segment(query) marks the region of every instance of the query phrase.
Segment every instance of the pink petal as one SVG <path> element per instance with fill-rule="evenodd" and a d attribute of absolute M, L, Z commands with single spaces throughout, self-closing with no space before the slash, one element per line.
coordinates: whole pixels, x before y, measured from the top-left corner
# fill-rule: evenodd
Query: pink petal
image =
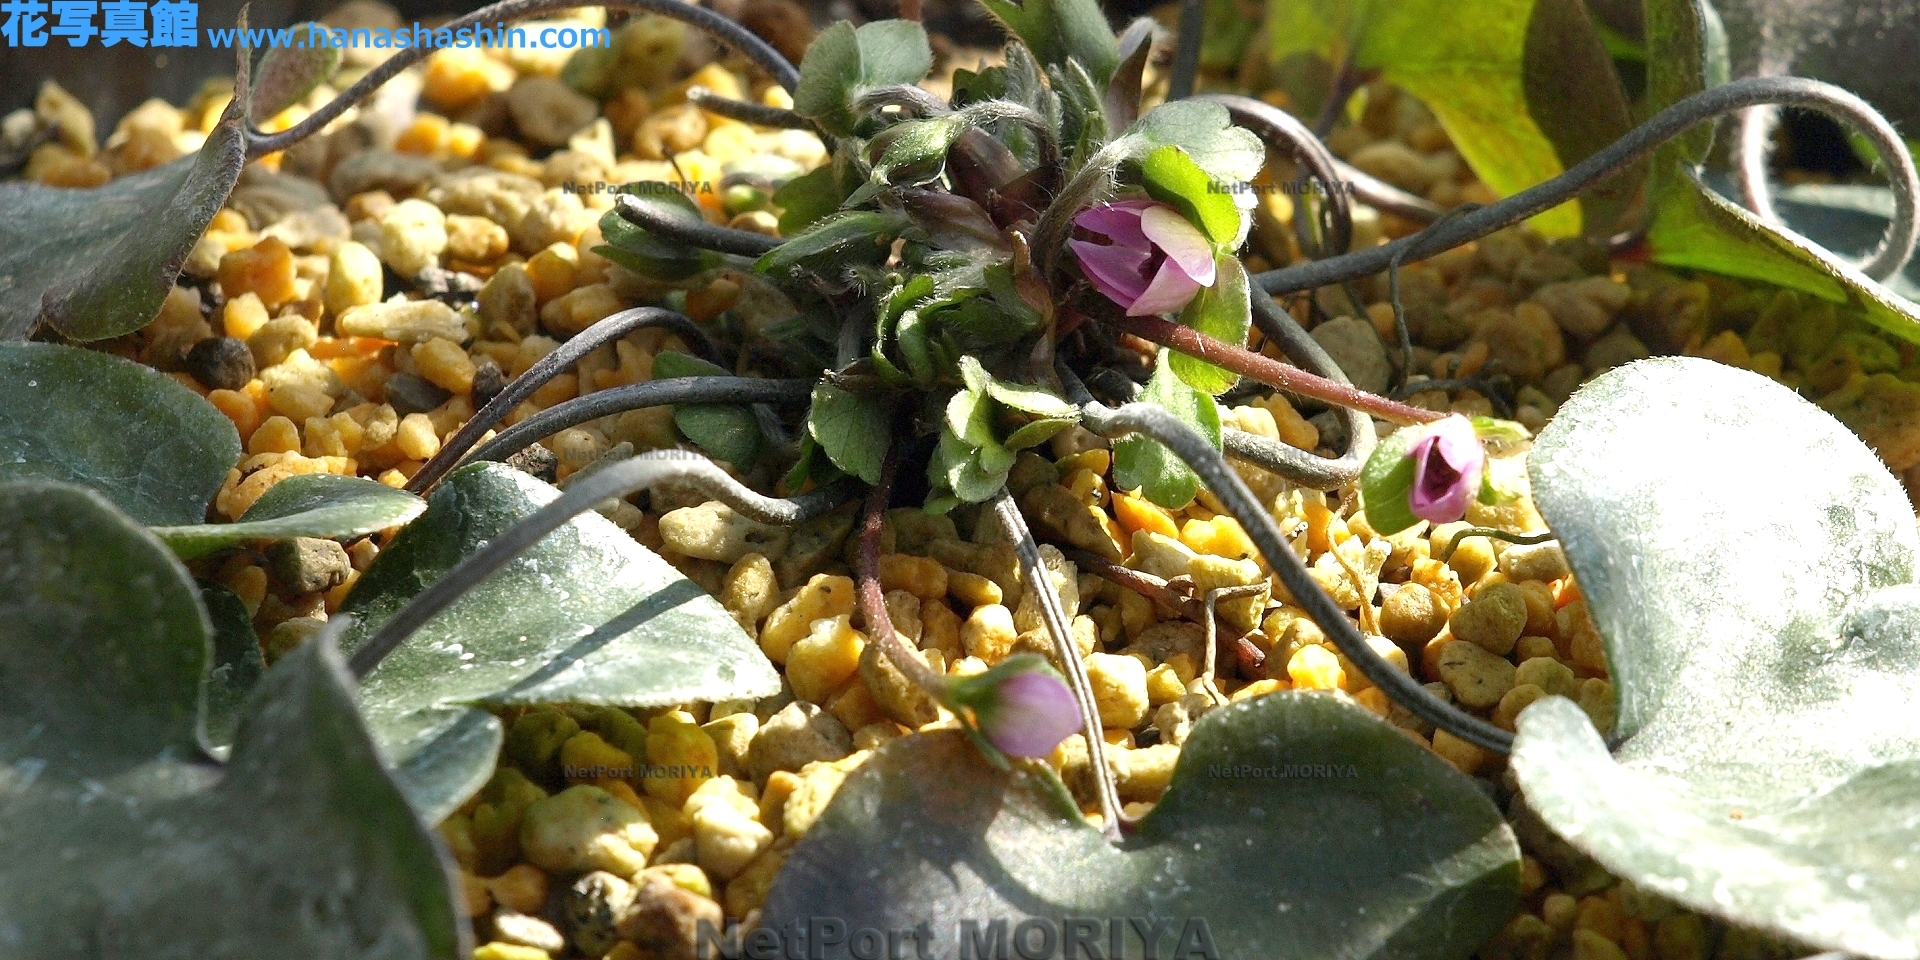
<path fill-rule="evenodd" d="M 1160 268 L 1146 289 L 1126 311 L 1128 316 L 1148 316 L 1176 311 L 1185 307 L 1202 286 L 1170 257 L 1162 261 Z"/>
<path fill-rule="evenodd" d="M 1090 208 L 1075 216 L 1074 225 L 1107 237 L 1113 244 L 1145 251 L 1149 248 L 1149 241 L 1141 229 L 1141 212 L 1152 205 L 1150 201 L 1124 201 Z"/>
<path fill-rule="evenodd" d="M 1159 205 L 1144 212 L 1141 217 L 1141 229 L 1148 239 L 1200 286 L 1209 287 L 1214 283 L 1216 270 L 1213 246 L 1204 234 L 1170 206 Z"/>
<path fill-rule="evenodd" d="M 1064 738 L 1081 731 L 1083 725 L 1078 705 L 1069 689 L 1057 678 L 1047 673 L 1032 671 L 1015 674 L 998 685 L 996 706 L 984 720 L 983 729 L 990 741 L 1007 754 L 1020 757 L 1046 757 Z"/>
<path fill-rule="evenodd" d="M 1103 245 L 1081 240 L 1069 240 L 1068 247 L 1075 255 L 1085 273 L 1098 291 L 1123 308 L 1130 307 L 1148 287 L 1143 273 L 1150 256 L 1144 249 L 1134 249 L 1116 245 Z"/>
<path fill-rule="evenodd" d="M 1428 427 L 1429 432 L 1414 444 L 1408 453 L 1414 462 L 1414 478 L 1409 494 L 1409 507 L 1416 516 L 1434 523 L 1446 523 L 1463 519 L 1468 504 L 1480 485 L 1485 462 L 1485 452 L 1469 421 L 1455 414 Z"/>

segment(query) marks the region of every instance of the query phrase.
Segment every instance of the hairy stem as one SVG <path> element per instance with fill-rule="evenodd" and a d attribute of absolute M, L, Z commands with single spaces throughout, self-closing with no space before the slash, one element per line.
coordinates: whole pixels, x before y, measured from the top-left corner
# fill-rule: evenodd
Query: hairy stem
<path fill-rule="evenodd" d="M 790 526 L 827 513 L 837 505 L 838 491 L 824 490 L 786 500 L 764 497 L 743 486 L 706 458 L 684 451 L 655 451 L 610 465 L 570 486 L 560 496 L 488 542 L 422 591 L 392 616 L 352 655 L 349 664 L 356 678 L 365 678 L 380 662 L 415 631 L 456 602 L 463 595 L 576 516 L 592 510 L 609 498 L 621 498 L 663 482 L 690 483 L 759 522 Z"/>
<path fill-rule="evenodd" d="M 633 194 L 618 194 L 615 199 L 615 209 L 624 220 L 662 238 L 690 247 L 755 258 L 774 250 L 783 243 L 781 239 L 754 232 L 665 215 L 642 202 Z"/>
<path fill-rule="evenodd" d="M 676 0 L 601 0 L 592 4 L 575 0 L 506 0 L 462 15 L 441 26 L 455 33 L 466 27 L 509 22 L 544 13 L 586 6 L 603 6 L 609 9 L 645 11 L 684 22 L 715 37 L 750 58 L 787 91 L 795 90 L 799 79 L 798 69 L 768 43 L 739 24 L 708 9 Z M 431 54 L 432 46 L 417 46 L 401 49 L 319 110 L 289 129 L 271 134 L 248 130 L 248 154 L 253 157 L 284 150 L 321 130 L 401 72 Z"/>
<path fill-rule="evenodd" d="M 1818 110 L 1854 125 L 1872 141 L 1886 170 L 1895 200 L 1895 216 L 1881 242 L 1860 270 L 1871 278 L 1886 278 L 1906 263 L 1920 234 L 1920 217 L 1916 217 L 1916 202 L 1920 197 L 1920 175 L 1894 129 L 1871 106 L 1849 92 L 1818 81 L 1789 77 L 1739 79 L 1683 99 L 1558 176 L 1448 222 L 1387 244 L 1337 257 L 1265 272 L 1253 279 L 1271 295 L 1306 290 L 1378 273 L 1394 258 L 1416 262 L 1472 241 L 1565 202 L 1602 179 L 1616 173 L 1697 124 L 1746 107 L 1775 103 Z"/>
<path fill-rule="evenodd" d="M 1109 437 L 1138 432 L 1163 444 L 1194 470 L 1244 528 L 1268 564 L 1308 614 L 1366 679 L 1415 715 L 1479 747 L 1502 754 L 1510 752 L 1513 735 L 1437 699 L 1409 674 L 1402 672 L 1376 653 L 1338 605 L 1317 585 L 1302 560 L 1289 549 L 1274 522 L 1241 480 L 1207 441 L 1165 409 L 1137 402 L 1113 409 L 1091 402 L 1083 404 L 1083 422 L 1096 433 Z M 1062 367 L 1063 381 L 1074 376 Z"/>
<path fill-rule="evenodd" d="M 994 514 L 1012 538 L 1021 564 L 1025 588 L 1039 600 L 1042 616 L 1055 649 L 1081 710 L 1083 729 L 1102 817 L 1102 830 L 1109 840 L 1119 840 L 1122 824 L 1121 811 L 1112 771 L 1107 765 L 1104 754 L 1103 728 L 1084 663 L 1073 641 L 1066 611 L 1033 537 L 1011 493 L 1003 487 L 993 501 Z"/>
<path fill-rule="evenodd" d="M 656 327 L 669 329 L 705 360 L 720 362 L 718 350 L 703 329 L 681 314 L 651 306 L 620 311 L 596 322 L 540 360 L 513 381 L 464 424 L 409 481 L 405 489 L 418 494 L 432 487 L 496 424 L 550 380 L 594 350 L 635 330 Z"/>
<path fill-rule="evenodd" d="M 738 404 L 800 402 L 809 398 L 813 384 L 809 381 L 744 377 L 711 376 L 661 379 L 607 389 L 550 407 L 502 431 L 472 453 L 472 460 L 502 460 L 559 431 L 606 416 L 646 407 L 688 404 Z"/>
<path fill-rule="evenodd" d="M 857 594 L 869 635 L 896 669 L 937 703 L 946 703 L 946 680 L 937 674 L 899 638 L 886 609 L 878 574 L 881 538 L 891 488 L 900 460 L 898 445 L 888 451 L 879 482 L 869 491 L 862 514 L 856 557 L 856 584 Z"/>
<path fill-rule="evenodd" d="M 1350 409 L 1362 411 L 1392 422 L 1403 424 L 1427 423 L 1443 418 L 1443 414 L 1406 405 L 1317 375 L 1158 317 L 1138 317 L 1116 316 L 1112 321 L 1121 329 L 1148 341 L 1194 357 L 1282 390 Z"/>

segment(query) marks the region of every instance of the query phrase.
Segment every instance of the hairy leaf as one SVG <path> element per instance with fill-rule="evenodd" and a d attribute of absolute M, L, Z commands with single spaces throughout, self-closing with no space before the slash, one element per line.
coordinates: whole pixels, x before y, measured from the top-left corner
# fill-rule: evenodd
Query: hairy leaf
<path fill-rule="evenodd" d="M 289 539 L 299 537 L 351 540 L 404 524 L 425 510 L 425 503 L 414 495 L 371 480 L 327 474 L 291 476 L 268 489 L 235 523 L 156 527 L 153 531 L 183 559 L 191 559 L 249 541 Z"/>
<path fill-rule="evenodd" d="M 276 43 L 267 49 L 254 74 L 250 108 L 251 122 L 258 127 L 289 107 L 299 103 L 318 86 L 331 78 L 340 66 L 344 51 L 322 40 L 315 43 L 316 34 L 329 28 L 309 21 L 290 28 L 292 45 Z"/>
<path fill-rule="evenodd" d="M 291 653 L 261 681 L 241 711 L 231 761 L 223 766 L 200 755 L 201 681 L 209 665 L 208 620 L 186 571 L 162 544 L 94 492 L 63 484 L 28 482 L 0 486 L 0 748 L 0 775 L 8 800 L 0 809 L 0 915 L 7 917 L 7 956 L 29 960 L 85 955 L 357 958 L 369 956 L 453 960 L 469 950 L 466 920 L 454 909 L 452 865 L 433 832 L 414 817 L 360 724 L 348 679 L 330 638 L 324 636 Z"/>
<path fill-rule="evenodd" d="M 871 484 L 878 483 L 882 467 L 891 439 L 891 407 L 883 397 L 850 392 L 823 381 L 814 390 L 807 423 L 808 432 L 836 467 Z"/>
<path fill-rule="evenodd" d="M 491 774 L 501 739 L 500 721 L 478 708 L 553 703 L 584 703 L 636 707 L 769 695 L 778 689 L 779 677 L 751 639 L 712 597 L 606 519 L 591 512 L 577 517 L 468 593 L 387 656 L 362 683 L 361 706 L 383 750 L 398 766 L 410 800 L 428 821 L 438 821 L 477 790 Z M 558 496 L 552 488 L 513 468 L 483 462 L 458 469 L 433 490 L 426 513 L 395 537 L 354 588 L 340 612 L 357 618 L 342 645 L 353 650 L 400 607 L 490 539 Z"/>
<path fill-rule="evenodd" d="M 156 317 L 188 254 L 231 193 L 245 162 L 244 102 L 233 101 L 196 154 L 89 189 L 55 188 L 27 182 L 0 183 L 0 300 L 0 341 L 25 339 L 42 320 L 70 339 L 89 341 L 122 335 L 142 328 Z"/>
<path fill-rule="evenodd" d="M 753 463 L 762 439 L 759 425 L 751 409 L 743 405 L 692 404 L 677 406 L 674 411 L 675 422 L 681 433 L 715 458 L 742 466 Z M 664 351 L 655 358 L 653 372 L 654 379 L 697 376 L 728 375 L 728 371 L 718 365 L 675 351 Z"/>
<path fill-rule="evenodd" d="M 1113 443 L 1113 478 L 1116 489 L 1138 490 L 1150 501 L 1170 509 L 1183 507 L 1192 501 L 1198 490 L 1199 477 L 1161 443 L 1134 433 Z M 1221 424 L 1218 409 L 1212 396 L 1187 385 L 1173 369 L 1169 361 L 1172 352 L 1163 348 L 1155 371 L 1138 401 L 1162 407 L 1196 430 L 1217 448 L 1221 442 Z"/>
<path fill-rule="evenodd" d="M 601 217 L 599 225 L 606 243 L 594 246 L 593 251 L 636 273 L 662 280 L 680 280 L 697 273 L 709 264 L 708 254 L 680 243 L 659 237 L 627 220 L 616 210 L 610 210 Z M 619 192 L 634 195 L 639 203 L 664 218 L 697 224 L 706 220 L 695 202 L 674 185 L 656 181 L 644 181 L 622 186 Z"/>
<path fill-rule="evenodd" d="M 1282 692 L 1208 712 L 1182 748 L 1170 787 L 1131 837 L 1114 847 L 1083 819 L 1058 779 L 1043 765 L 997 770 L 961 732 L 922 734 L 889 743 L 848 779 L 787 860 L 768 896 L 762 923 L 774 932 L 807 928 L 809 918 L 844 922 L 845 929 L 905 929 L 925 920 L 932 939 L 916 944 L 933 956 L 987 956 L 993 939 L 1058 931 L 1093 917 L 1090 939 L 1107 956 L 1214 956 L 1246 960 L 1388 957 L 1463 960 L 1505 923 L 1517 905 L 1519 846 L 1496 810 L 1468 779 L 1382 721 L 1348 702 L 1315 693 Z M 835 944 L 823 935 L 807 955 L 837 959 L 855 955 L 847 939 Z M 1108 952 L 1110 931 L 1122 950 Z"/>
<path fill-rule="evenodd" d="M 1116 39 L 1097 0 L 981 0 L 987 10 L 1025 44 L 1044 65 L 1062 67 L 1070 60 L 1078 62 L 1095 82 L 1104 86 L 1112 76 L 1119 62 Z"/>
<path fill-rule="evenodd" d="M 905 20 L 879 20 L 855 28 L 844 20 L 817 35 L 800 65 L 800 81 L 794 92 L 794 110 L 837 136 L 851 134 L 856 120 L 851 106 L 859 96 L 872 88 L 898 84 L 918 84 L 932 67 L 932 52 L 924 29 L 919 23 Z"/>
<path fill-rule="evenodd" d="M 0 481 L 35 478 L 72 482 L 98 490 L 122 510 L 146 525 L 200 524 L 228 472 L 243 453 L 235 426 L 208 403 L 168 376 L 140 364 L 103 353 L 53 344 L 0 344 L 0 429 Z"/>
<path fill-rule="evenodd" d="M 1240 258 L 1229 253 L 1216 259 L 1216 280 L 1213 286 L 1200 290 L 1179 316 L 1180 322 L 1200 332 L 1230 344 L 1245 344 L 1251 324 L 1251 306 L 1248 278 Z M 1238 382 L 1238 374 L 1184 353 L 1170 353 L 1169 358 L 1171 368 L 1186 384 L 1202 392 L 1215 395 L 1225 392 Z"/>
<path fill-rule="evenodd" d="M 1699 359 L 1667 358 L 1636 362 L 1598 377 L 1562 406 L 1531 452 L 1532 488 L 1540 510 L 1562 543 L 1604 645 L 1617 703 L 1613 756 L 1582 712 L 1563 700 L 1545 700 L 1522 713 L 1512 762 L 1531 806 L 1558 833 L 1639 887 L 1737 923 L 1781 932 L 1814 946 L 1877 957 L 1920 956 L 1920 874 L 1910 860 L 1920 841 L 1920 587 L 1914 584 L 1920 534 L 1902 486 L 1867 447 L 1827 414 L 1765 377 Z"/>

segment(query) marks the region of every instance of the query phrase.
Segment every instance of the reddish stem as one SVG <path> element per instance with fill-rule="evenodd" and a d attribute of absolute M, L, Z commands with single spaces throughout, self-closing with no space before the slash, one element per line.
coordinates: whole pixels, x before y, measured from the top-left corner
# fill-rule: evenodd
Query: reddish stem
<path fill-rule="evenodd" d="M 896 445 L 887 455 L 879 481 L 869 493 L 862 516 L 856 560 L 856 592 L 870 637 L 897 669 L 938 703 L 946 703 L 944 680 L 900 640 L 887 612 L 877 570 L 880 551 L 881 535 L 891 488 L 900 458 Z"/>
<path fill-rule="evenodd" d="M 1397 424 L 1419 424 L 1437 421 L 1448 414 L 1415 407 L 1324 378 L 1266 356 L 1212 337 L 1191 328 L 1156 317 L 1134 317 L 1115 315 L 1109 319 L 1123 331 L 1276 388 L 1345 408 L 1358 410 Z"/>

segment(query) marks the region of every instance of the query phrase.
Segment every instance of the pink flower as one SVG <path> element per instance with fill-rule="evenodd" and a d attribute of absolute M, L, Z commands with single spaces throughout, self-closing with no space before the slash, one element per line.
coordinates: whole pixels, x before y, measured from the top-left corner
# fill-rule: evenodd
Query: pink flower
<path fill-rule="evenodd" d="M 1127 316 L 1145 316 L 1177 311 L 1186 305 L 1200 288 L 1213 286 L 1216 274 L 1214 249 L 1208 238 L 1173 207 L 1155 200 L 1119 201 L 1092 207 L 1075 217 L 1075 226 L 1108 239 L 1106 245 L 1077 239 L 1067 241 L 1087 277 L 1101 293 L 1126 310 Z"/>
<path fill-rule="evenodd" d="M 1470 421 L 1456 414 L 1431 424 L 1426 435 L 1415 442 L 1408 452 L 1414 463 L 1414 477 L 1408 496 L 1411 512 L 1422 519 L 1438 524 L 1461 520 L 1465 515 L 1468 503 L 1479 491 L 1486 458 L 1484 449 Z"/>
<path fill-rule="evenodd" d="M 1035 758 L 1048 756 L 1064 738 L 1081 731 L 1083 725 L 1078 703 L 1066 684 L 1050 671 L 1029 670 L 1016 673 L 998 684 L 997 695 L 978 711 L 981 729 L 991 743 L 1010 756 Z"/>

